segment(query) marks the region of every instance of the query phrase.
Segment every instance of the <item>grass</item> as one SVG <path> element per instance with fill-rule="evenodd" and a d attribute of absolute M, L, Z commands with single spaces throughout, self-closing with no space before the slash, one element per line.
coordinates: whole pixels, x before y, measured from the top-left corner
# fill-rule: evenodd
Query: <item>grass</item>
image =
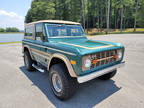
<path fill-rule="evenodd" d="M 0 42 L 0 45 L 8 44 L 12 44 L 21 43 L 21 41 L 16 41 L 18 42 Z"/>
<path fill-rule="evenodd" d="M 133 32 L 134 29 L 132 28 L 128 28 L 130 29 L 124 29 L 121 33 L 120 29 L 110 29 L 110 33 L 108 34 L 126 34 L 133 33 L 131 34 L 136 33 L 144 33 L 144 28 L 138 28 L 137 27 L 136 32 Z M 97 30 L 99 29 L 97 29 L 93 28 L 95 29 L 90 29 L 87 34 L 88 36 L 97 35 L 105 35 L 106 33 L 106 29 L 102 29 L 100 33 L 100 31 Z"/>

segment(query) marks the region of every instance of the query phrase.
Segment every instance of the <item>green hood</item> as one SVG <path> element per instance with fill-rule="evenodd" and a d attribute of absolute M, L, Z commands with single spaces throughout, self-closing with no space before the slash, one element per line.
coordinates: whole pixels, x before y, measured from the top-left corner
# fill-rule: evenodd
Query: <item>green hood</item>
<path fill-rule="evenodd" d="M 56 43 L 54 44 L 58 44 L 58 46 L 59 46 L 70 49 L 77 49 L 77 52 L 78 50 L 81 55 L 82 53 L 82 55 L 96 52 L 101 51 L 112 49 L 123 47 L 121 44 L 110 42 L 103 41 L 89 40 L 86 38 L 73 38 L 75 39 L 70 38 L 68 39 L 57 39 L 54 41 L 55 40 L 51 41 Z"/>

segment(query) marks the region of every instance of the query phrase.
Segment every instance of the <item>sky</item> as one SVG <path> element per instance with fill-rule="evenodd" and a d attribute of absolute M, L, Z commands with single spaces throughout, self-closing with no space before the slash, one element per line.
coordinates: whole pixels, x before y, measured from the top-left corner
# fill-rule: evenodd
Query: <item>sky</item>
<path fill-rule="evenodd" d="M 12 27 L 16 27 L 20 29 L 21 30 L 25 29 L 24 28 L 24 17 L 25 17 L 27 12 L 30 7 L 31 3 L 32 0 L 0 0 L 0 28 Z"/>

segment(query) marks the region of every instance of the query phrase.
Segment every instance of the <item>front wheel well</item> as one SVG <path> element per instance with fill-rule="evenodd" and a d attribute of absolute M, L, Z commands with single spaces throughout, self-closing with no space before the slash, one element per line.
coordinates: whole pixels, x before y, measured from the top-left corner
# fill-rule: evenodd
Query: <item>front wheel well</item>
<path fill-rule="evenodd" d="M 55 57 L 53 58 L 52 59 L 50 63 L 49 68 L 50 69 L 52 65 L 59 64 L 60 64 L 60 63 L 65 65 L 67 67 L 64 61 L 59 58 Z"/>
<path fill-rule="evenodd" d="M 58 54 L 53 54 L 51 59 L 50 57 L 50 60 L 48 64 L 48 71 L 49 71 L 52 65 L 60 63 L 64 64 L 64 65 L 67 69 L 70 76 L 73 77 L 77 77 L 77 75 L 74 70 L 74 68 L 70 62 L 70 60 L 65 56 L 61 54 L 57 53 Z M 62 68 L 63 68 L 63 67 L 62 66 Z"/>

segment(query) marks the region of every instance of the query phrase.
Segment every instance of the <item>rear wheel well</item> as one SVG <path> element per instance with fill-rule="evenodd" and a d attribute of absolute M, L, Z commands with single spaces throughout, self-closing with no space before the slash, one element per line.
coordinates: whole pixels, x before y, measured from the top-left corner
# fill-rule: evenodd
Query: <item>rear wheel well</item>
<path fill-rule="evenodd" d="M 27 47 L 24 47 L 24 52 L 26 51 L 30 52 L 29 51 Z"/>

